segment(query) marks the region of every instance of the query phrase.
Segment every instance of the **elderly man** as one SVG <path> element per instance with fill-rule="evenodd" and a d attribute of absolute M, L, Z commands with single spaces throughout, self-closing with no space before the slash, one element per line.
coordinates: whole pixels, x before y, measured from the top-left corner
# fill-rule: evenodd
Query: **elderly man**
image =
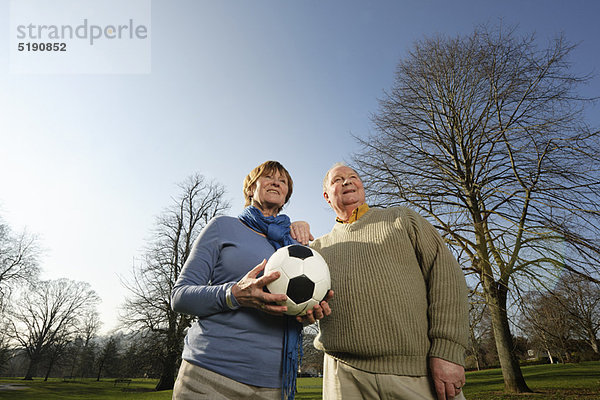
<path fill-rule="evenodd" d="M 325 352 L 323 389 L 324 399 L 464 399 L 461 389 L 465 382 L 463 363 L 468 334 L 467 290 L 464 276 L 457 262 L 434 227 L 418 214 L 404 207 L 380 208 L 369 208 L 365 201 L 365 192 L 360 178 L 352 168 L 338 162 L 327 173 L 323 183 L 324 197 L 338 216 L 331 232 L 315 240 L 310 246 L 322 254 L 330 267 L 332 282 L 336 295 L 329 303 L 333 311 L 329 317 L 319 321 L 320 333 L 314 345 Z"/>

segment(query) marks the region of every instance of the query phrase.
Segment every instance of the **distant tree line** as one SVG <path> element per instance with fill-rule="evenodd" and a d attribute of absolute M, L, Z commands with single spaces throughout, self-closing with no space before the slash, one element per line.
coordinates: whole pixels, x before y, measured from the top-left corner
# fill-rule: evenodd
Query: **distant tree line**
<path fill-rule="evenodd" d="M 140 378 L 157 379 L 160 375 L 160 364 L 154 354 L 161 349 L 156 338 L 143 337 L 137 333 L 127 334 L 120 332 L 107 336 L 95 336 L 89 340 L 83 336 L 77 336 L 57 354 L 51 351 L 45 352 L 39 360 L 36 378 L 46 379 L 50 377 L 70 380 L 93 379 L 97 380 L 119 378 Z M 20 347 L 14 347 L 8 351 L 9 357 L 3 365 L 2 376 L 21 377 L 25 375 L 29 369 L 30 360 L 26 350 Z"/>
<path fill-rule="evenodd" d="M 512 338 L 514 344 L 512 351 L 521 364 L 564 363 L 599 360 L 598 341 L 600 334 L 600 285 L 571 274 L 564 274 L 555 284 L 552 289 L 543 291 L 531 291 L 523 295 L 519 304 L 514 306 L 511 313 L 511 324 L 515 333 Z M 472 291 L 471 298 L 469 346 L 467 350 L 466 367 L 471 370 L 478 370 L 500 366 L 491 324 L 491 320 L 485 302 Z"/>

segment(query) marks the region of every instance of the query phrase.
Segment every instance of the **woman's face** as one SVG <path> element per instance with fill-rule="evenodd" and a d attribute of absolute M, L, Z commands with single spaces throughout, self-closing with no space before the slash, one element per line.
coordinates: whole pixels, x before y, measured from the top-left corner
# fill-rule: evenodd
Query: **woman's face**
<path fill-rule="evenodd" d="M 254 186 L 254 189 L 252 197 L 252 204 L 261 210 L 266 215 L 276 215 L 284 204 L 288 191 L 288 182 L 286 176 L 275 169 L 274 171 L 268 172 L 259 177 Z"/>

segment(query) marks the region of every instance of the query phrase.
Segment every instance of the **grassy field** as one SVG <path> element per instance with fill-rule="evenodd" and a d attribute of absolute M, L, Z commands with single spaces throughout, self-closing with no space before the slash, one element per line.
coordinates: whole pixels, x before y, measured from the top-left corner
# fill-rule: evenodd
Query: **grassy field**
<path fill-rule="evenodd" d="M 464 391 L 466 398 L 474 400 L 518 400 L 545 399 L 562 400 L 583 399 L 596 400 L 600 399 L 600 362 L 586 362 L 577 364 L 560 364 L 527 366 L 521 367 L 528 385 L 534 392 L 533 394 L 507 395 L 503 393 L 503 380 L 500 368 L 496 369 L 467 373 L 467 381 Z"/>
<path fill-rule="evenodd" d="M 503 383 L 501 371 L 497 369 L 467 373 L 467 383 L 464 389 L 465 395 L 469 400 L 519 400 L 542 399 L 563 400 L 584 399 L 588 400 L 600 399 L 600 362 L 587 362 L 578 364 L 526 366 L 522 368 L 528 385 L 536 393 L 523 395 L 507 395 L 502 393 Z M 114 379 L 106 379 L 99 382 L 92 380 L 73 380 L 65 382 L 61 379 L 25 381 L 15 378 L 0 378 L 0 399 L 23 400 L 106 400 L 113 399 L 126 400 L 159 399 L 164 400 L 171 399 L 172 391 L 156 392 L 152 390 L 157 381 L 149 380 L 133 380 L 130 384 L 122 383 L 115 384 Z M 299 392 L 295 399 L 302 400 L 321 399 L 321 378 L 300 378 L 298 382 Z"/>

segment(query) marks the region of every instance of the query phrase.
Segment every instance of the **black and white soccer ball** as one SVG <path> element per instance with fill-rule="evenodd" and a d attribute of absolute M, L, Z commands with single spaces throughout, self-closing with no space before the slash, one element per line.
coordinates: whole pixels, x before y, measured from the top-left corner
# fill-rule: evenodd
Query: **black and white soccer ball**
<path fill-rule="evenodd" d="M 288 298 L 286 302 L 281 304 L 287 306 L 287 315 L 304 315 L 317 304 L 324 300 L 331 286 L 329 268 L 321 255 L 308 247 L 300 245 L 290 245 L 278 249 L 268 260 L 264 271 L 265 275 L 273 271 L 279 271 L 281 277 L 267 285 L 268 292 L 278 294 L 286 294 Z"/>

